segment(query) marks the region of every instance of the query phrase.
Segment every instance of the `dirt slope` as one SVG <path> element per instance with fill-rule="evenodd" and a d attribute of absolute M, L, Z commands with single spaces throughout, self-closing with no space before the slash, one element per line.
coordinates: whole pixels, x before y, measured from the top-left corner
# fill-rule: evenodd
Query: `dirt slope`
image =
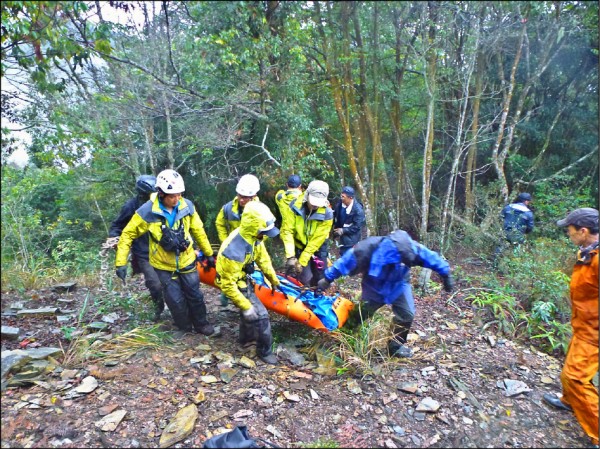
<path fill-rule="evenodd" d="M 229 382 L 207 383 L 203 376 L 222 378 L 217 355 L 230 354 L 237 360 L 243 355 L 253 357 L 236 343 L 237 314 L 220 308 L 218 292 L 203 285 L 210 320 L 221 327 L 221 336 L 184 335 L 169 349 L 140 353 L 113 366 L 89 363 L 73 367 L 74 372 L 58 367 L 39 384 L 7 389 L 2 394 L 2 447 L 158 447 L 161 432 L 179 409 L 204 397 L 197 405 L 199 416 L 190 435 L 172 447 L 199 447 L 207 437 L 234 425 L 247 425 L 251 434 L 268 439 L 283 447 L 499 447 L 586 447 L 590 443 L 572 414 L 553 410 L 541 402 L 543 392 L 560 392 L 559 374 L 562 361 L 499 337 L 494 348 L 473 322 L 470 306 L 462 300 L 459 292 L 449 305 L 441 294 L 416 298 L 417 308 L 412 346 L 417 351 L 411 360 L 398 361 L 384 374 L 364 376 L 347 372 L 336 375 L 319 374 L 316 363 L 305 353 L 306 363 L 295 365 L 286 359 L 278 366 L 268 366 L 257 360 L 254 369 L 233 365 L 235 372 Z M 19 318 L 2 315 L 2 324 L 22 328 L 22 337 L 36 338 L 32 345 L 69 347 L 55 318 Z M 24 294 L 2 293 L 2 311 L 6 311 L 12 303 L 28 298 L 25 307 L 61 306 L 57 299 L 72 300 L 68 308 L 79 311 L 86 298 L 93 298 L 98 292 L 81 288 L 69 293 L 57 294 L 48 289 Z M 275 343 L 300 350 L 317 343 L 332 344 L 332 338 L 272 314 Z M 126 410 L 125 416 L 113 431 L 100 431 L 98 421 L 113 410 Z M 94 391 L 70 399 L 68 392 L 90 374 L 99 382 Z M 512 397 L 505 396 L 504 379 L 523 381 L 531 391 Z M 437 412 L 420 412 L 415 409 L 427 397 L 439 404 Z M 111 325 L 112 335 L 118 335 L 126 326 L 124 314 Z M 2 341 L 2 350 L 16 349 L 20 341 Z M 142 280 L 136 279 L 131 287 L 143 292 Z M 196 360 L 212 352 L 212 360 Z"/>

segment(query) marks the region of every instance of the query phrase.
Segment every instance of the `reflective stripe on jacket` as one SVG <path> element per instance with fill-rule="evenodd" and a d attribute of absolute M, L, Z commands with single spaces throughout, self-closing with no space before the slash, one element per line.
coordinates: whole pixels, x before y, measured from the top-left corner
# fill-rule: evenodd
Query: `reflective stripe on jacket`
<path fill-rule="evenodd" d="M 534 227 L 534 218 L 533 213 L 524 203 L 512 203 L 504 207 L 501 213 L 503 220 L 503 228 L 505 232 L 506 239 L 514 243 L 523 243 L 525 239 L 524 235 L 531 232 Z"/>
<path fill-rule="evenodd" d="M 241 216 L 238 197 L 236 196 L 233 200 L 225 204 L 220 210 L 216 218 L 215 224 L 220 242 L 222 243 L 232 231 L 240 226 Z M 252 201 L 259 201 L 259 197 L 255 196 Z M 243 207 L 242 212 L 243 214 Z"/>
<path fill-rule="evenodd" d="M 298 198 L 298 196 L 302 194 L 302 190 L 299 188 L 292 188 L 287 190 L 280 190 L 276 193 L 275 197 L 275 201 L 277 205 L 281 215 L 283 224 L 285 214 L 286 215 L 292 213 L 289 207 L 290 203 Z"/>
<path fill-rule="evenodd" d="M 229 298 L 235 305 L 243 311 L 247 310 L 251 307 L 251 303 L 241 291 L 239 287 L 246 287 L 246 273 L 243 269 L 247 265 L 255 262 L 273 287 L 280 284 L 263 241 L 257 239 L 258 230 L 265 227 L 265 222 L 255 217 L 245 216 L 240 226 L 229 235 L 221 245 L 218 255 L 216 264 L 217 276 L 216 282 L 225 296 Z"/>
<path fill-rule="evenodd" d="M 128 255 L 133 241 L 143 235 L 149 232 L 149 260 L 151 265 L 157 269 L 175 272 L 195 262 L 196 256 L 192 243 L 194 240 L 203 253 L 208 256 L 213 255 L 213 251 L 205 231 L 204 226 L 192 202 L 184 198 L 180 199 L 176 207 L 177 211 L 175 218 L 174 229 L 178 229 L 183 225 L 185 238 L 190 243 L 187 250 L 177 256 L 174 252 L 165 251 L 158 242 L 162 239 L 162 232 L 161 228 L 163 224 L 168 225 L 164 212 L 160 208 L 158 196 L 144 204 L 138 209 L 123 231 L 117 247 L 115 263 L 116 267 L 126 265 Z"/>
<path fill-rule="evenodd" d="M 289 208 L 291 213 L 287 213 L 283 218 L 280 236 L 283 242 L 285 251 L 285 258 L 295 257 L 295 247 L 303 251 L 297 261 L 303 266 L 307 266 L 312 255 L 319 250 L 328 237 L 333 224 L 333 210 L 329 207 L 321 207 L 311 212 L 306 205 L 304 201 L 305 191 L 289 204 Z"/>

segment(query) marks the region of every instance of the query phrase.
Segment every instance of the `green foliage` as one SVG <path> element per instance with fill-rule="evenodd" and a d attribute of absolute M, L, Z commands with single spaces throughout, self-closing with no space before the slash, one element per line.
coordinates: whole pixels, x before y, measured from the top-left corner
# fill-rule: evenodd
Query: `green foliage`
<path fill-rule="evenodd" d="M 57 268 L 62 273 L 76 276 L 84 274 L 90 271 L 94 271 L 99 268 L 98 255 L 97 249 L 89 249 L 84 243 L 69 237 L 68 239 L 60 241 L 52 251 L 52 258 Z"/>
<path fill-rule="evenodd" d="M 518 305 L 516 298 L 502 291 L 482 291 L 467 296 L 465 300 L 470 301 L 473 305 L 487 322 L 483 329 L 495 324 L 499 332 L 508 335 L 513 336 L 521 323 L 523 318 L 523 314 Z"/>
<path fill-rule="evenodd" d="M 541 301 L 553 303 L 556 311 L 564 314 L 568 313 L 569 303 L 569 276 L 564 272 L 569 272 L 572 265 L 573 257 L 567 256 L 574 254 L 571 244 L 563 237 L 562 241 L 543 238 L 533 240 L 530 245 L 523 245 L 514 253 L 504 254 L 499 263 L 499 269 L 506 277 L 507 283 L 526 309 L 531 310 L 534 303 Z"/>
<path fill-rule="evenodd" d="M 150 320 L 153 315 L 152 301 L 150 296 L 147 292 L 138 293 L 132 293 L 111 291 L 101 296 L 95 297 L 94 306 L 97 314 L 100 316 L 115 312 L 129 316 L 128 328 L 134 327 L 140 323 Z"/>
<path fill-rule="evenodd" d="M 528 324 L 527 330 L 532 340 L 539 340 L 539 344 L 542 349 L 550 353 L 566 354 L 570 340 L 572 336 L 572 329 L 570 323 L 563 323 L 556 320 L 552 320 L 548 322 L 540 322 L 537 318 L 533 318 Z"/>

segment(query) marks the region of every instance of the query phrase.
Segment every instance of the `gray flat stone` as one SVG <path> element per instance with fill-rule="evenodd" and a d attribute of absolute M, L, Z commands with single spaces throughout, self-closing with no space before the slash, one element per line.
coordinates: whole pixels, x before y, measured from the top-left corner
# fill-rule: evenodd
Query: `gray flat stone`
<path fill-rule="evenodd" d="M 17 340 L 19 336 L 20 332 L 20 328 L 13 327 L 1 325 L 1 335 L 2 339 L 15 340 Z"/>
<path fill-rule="evenodd" d="M 68 292 L 76 290 L 77 282 L 70 282 L 68 283 L 57 284 L 49 288 L 54 291 L 57 292 Z"/>
<path fill-rule="evenodd" d="M 31 309 L 23 309 L 16 312 L 17 316 L 28 315 L 55 315 L 59 313 L 60 313 L 60 309 L 56 307 L 43 307 L 45 308 Z"/>

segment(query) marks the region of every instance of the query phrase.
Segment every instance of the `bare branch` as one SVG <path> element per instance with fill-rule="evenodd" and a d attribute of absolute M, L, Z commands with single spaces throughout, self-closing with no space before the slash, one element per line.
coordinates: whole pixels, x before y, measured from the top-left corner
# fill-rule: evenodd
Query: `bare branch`
<path fill-rule="evenodd" d="M 273 157 L 270 153 L 265 147 L 265 143 L 267 136 L 269 128 L 269 125 L 267 125 L 266 128 L 261 145 L 252 144 L 244 141 L 239 142 L 249 146 L 253 146 L 262 149 L 264 153 L 266 153 L 267 157 L 274 162 L 277 166 L 281 167 L 281 164 L 275 159 Z"/>

